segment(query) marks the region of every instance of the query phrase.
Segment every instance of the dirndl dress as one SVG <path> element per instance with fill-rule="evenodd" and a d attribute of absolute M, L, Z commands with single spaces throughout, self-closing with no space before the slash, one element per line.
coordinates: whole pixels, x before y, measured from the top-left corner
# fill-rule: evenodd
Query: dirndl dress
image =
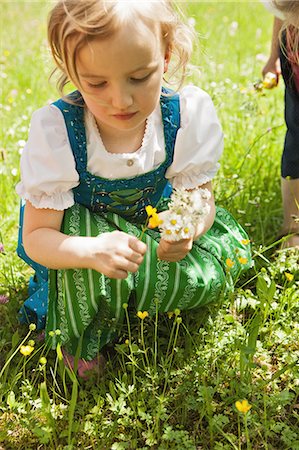
<path fill-rule="evenodd" d="M 97 236 L 102 233 L 120 230 L 140 238 L 148 246 L 143 262 L 136 273 L 129 273 L 127 279 L 111 279 L 100 273 L 90 269 L 78 269 L 48 270 L 49 284 L 47 295 L 46 327 L 46 334 L 51 337 L 53 349 L 59 341 L 70 354 L 75 355 L 79 345 L 81 349 L 80 357 L 89 360 L 93 359 L 101 349 L 118 335 L 123 324 L 125 315 L 124 304 L 132 304 L 136 311 L 148 311 L 150 315 L 155 314 L 157 307 L 160 312 L 168 312 L 178 308 L 182 310 L 194 309 L 221 299 L 224 292 L 232 289 L 236 279 L 252 265 L 250 248 L 247 234 L 226 209 L 217 207 L 215 222 L 207 233 L 194 242 L 192 250 L 184 259 L 178 262 L 170 262 L 159 260 L 156 252 L 160 237 L 159 230 L 142 230 L 146 220 L 145 208 L 149 205 L 156 207 L 158 212 L 167 208 L 167 202 L 171 189 L 165 175 L 167 169 L 172 163 L 176 135 L 180 125 L 179 95 L 164 96 L 165 89 L 161 96 L 160 101 L 164 132 L 166 156 L 164 162 L 152 171 L 127 179 L 118 179 L 108 180 L 92 174 L 87 170 L 87 159 L 86 136 L 84 124 L 84 104 L 78 92 L 71 94 L 72 104 L 61 99 L 54 103 L 63 114 L 79 177 L 79 185 L 73 189 L 75 204 L 65 211 L 61 231 L 67 235 L 78 236 Z M 22 320 L 32 316 L 31 299 L 27 299 L 22 310 Z M 40 325 L 43 321 L 38 309 L 34 312 Z M 44 293 L 46 287 L 44 277 L 40 283 Z M 33 297 L 40 290 L 36 287 Z M 56 330 L 60 330 L 59 335 L 52 332 Z M 20 240 L 19 253 L 23 246 Z"/>

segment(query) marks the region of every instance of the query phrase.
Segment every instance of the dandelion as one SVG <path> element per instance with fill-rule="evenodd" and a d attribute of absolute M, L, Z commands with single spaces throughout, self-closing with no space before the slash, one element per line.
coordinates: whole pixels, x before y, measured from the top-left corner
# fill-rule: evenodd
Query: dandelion
<path fill-rule="evenodd" d="M 2 294 L 1 296 L 0 294 L 0 304 L 7 304 L 9 301 L 9 297 L 6 295 Z"/>
<path fill-rule="evenodd" d="M 226 265 L 228 268 L 232 268 L 234 265 L 235 264 L 233 260 L 232 262 L 232 259 L 228 258 L 226 260 Z"/>
<path fill-rule="evenodd" d="M 248 260 L 247 258 L 243 257 L 239 257 L 238 259 L 240 263 L 240 264 L 244 265 L 247 264 Z"/>
<path fill-rule="evenodd" d="M 241 401 L 237 401 L 236 400 L 235 405 L 238 411 L 244 414 L 246 414 L 252 407 L 253 406 L 249 404 L 247 400 L 243 400 Z"/>
<path fill-rule="evenodd" d="M 142 313 L 142 311 L 138 311 L 137 313 L 137 317 L 141 319 L 142 320 L 143 320 L 150 315 L 149 314 L 147 311 L 143 311 Z"/>
<path fill-rule="evenodd" d="M 34 347 L 29 345 L 22 345 L 20 348 L 20 353 L 25 356 L 29 356 L 32 352 L 34 349 Z"/>
<path fill-rule="evenodd" d="M 288 272 L 285 272 L 285 276 L 287 280 L 291 282 L 294 278 L 294 275 Z"/>

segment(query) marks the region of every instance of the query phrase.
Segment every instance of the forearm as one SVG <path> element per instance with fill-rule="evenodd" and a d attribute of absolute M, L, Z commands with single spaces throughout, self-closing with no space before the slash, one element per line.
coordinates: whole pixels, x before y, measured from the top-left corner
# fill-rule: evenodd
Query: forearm
<path fill-rule="evenodd" d="M 209 202 L 210 210 L 209 214 L 206 216 L 204 222 L 197 225 L 193 240 L 195 240 L 202 235 L 204 235 L 212 226 L 214 222 L 215 218 L 216 210 L 214 200 L 214 198 L 211 198 Z"/>
<path fill-rule="evenodd" d="M 282 27 L 283 21 L 275 16 L 274 20 L 273 27 L 271 44 L 270 57 L 273 61 L 277 60 L 279 56 L 279 37 L 280 31 Z"/>
<path fill-rule="evenodd" d="M 25 251 L 31 259 L 40 264 L 52 269 L 85 268 L 90 267 L 92 255 L 90 250 L 94 239 L 93 237 L 68 236 L 54 229 L 48 228 L 40 228 L 35 230 L 23 237 Z"/>

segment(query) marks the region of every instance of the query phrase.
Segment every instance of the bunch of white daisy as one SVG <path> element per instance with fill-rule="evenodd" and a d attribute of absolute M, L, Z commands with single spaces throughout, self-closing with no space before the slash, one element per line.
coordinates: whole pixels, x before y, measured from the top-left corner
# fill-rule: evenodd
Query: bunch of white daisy
<path fill-rule="evenodd" d="M 163 214 L 163 221 L 159 226 L 161 237 L 170 241 L 192 238 L 198 225 L 204 222 L 204 218 L 210 213 L 210 205 L 207 203 L 211 196 L 210 190 L 200 188 L 195 190 L 189 191 L 185 189 L 175 189 L 171 196 L 171 200 L 168 206 L 168 210 Z"/>

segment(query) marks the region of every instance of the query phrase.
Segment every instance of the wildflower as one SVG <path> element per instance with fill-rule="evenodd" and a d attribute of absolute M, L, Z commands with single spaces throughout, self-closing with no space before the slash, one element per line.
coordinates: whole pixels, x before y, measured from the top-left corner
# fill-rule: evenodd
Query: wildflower
<path fill-rule="evenodd" d="M 155 228 L 162 224 L 163 222 L 164 221 L 160 219 L 158 214 L 154 213 L 149 219 L 149 224 L 150 228 Z"/>
<path fill-rule="evenodd" d="M 147 311 L 143 311 L 142 313 L 142 311 L 138 311 L 137 313 L 137 317 L 138 317 L 142 320 L 143 320 L 150 315 L 149 314 Z"/>
<path fill-rule="evenodd" d="M 9 297 L 6 295 L 2 294 L 1 296 L 0 294 L 0 304 L 5 304 L 9 302 Z"/>
<path fill-rule="evenodd" d="M 56 329 L 55 331 L 55 335 L 57 335 L 57 336 L 61 335 L 61 330 L 60 329 Z"/>
<path fill-rule="evenodd" d="M 177 308 L 174 310 L 174 314 L 177 316 L 179 316 L 181 312 L 179 308 Z"/>
<path fill-rule="evenodd" d="M 285 272 L 285 277 L 286 277 L 288 281 L 292 281 L 294 279 L 294 275 L 288 272 Z"/>
<path fill-rule="evenodd" d="M 25 356 L 29 356 L 32 352 L 34 349 L 34 347 L 29 345 L 22 345 L 20 348 L 20 350 L 21 354 Z"/>
<path fill-rule="evenodd" d="M 249 404 L 247 400 L 243 400 L 241 401 L 237 401 L 236 400 L 235 405 L 238 411 L 244 414 L 245 414 L 251 409 L 252 405 Z"/>
<path fill-rule="evenodd" d="M 40 364 L 45 365 L 46 365 L 47 361 L 46 357 L 41 357 L 39 360 Z"/>
<path fill-rule="evenodd" d="M 148 217 L 152 217 L 154 213 L 155 214 L 157 213 L 157 209 L 152 207 L 153 206 L 149 205 L 145 207 L 146 211 L 146 212 L 148 216 Z"/>
<path fill-rule="evenodd" d="M 241 242 L 243 245 L 248 245 L 250 242 L 250 240 L 248 239 L 242 239 Z"/>
<path fill-rule="evenodd" d="M 4 251 L 4 247 L 3 243 L 0 243 L 0 253 L 3 253 Z"/>
<path fill-rule="evenodd" d="M 35 343 L 34 340 L 29 340 L 28 343 L 29 346 L 34 347 Z"/>
<path fill-rule="evenodd" d="M 122 307 L 123 305 L 123 309 L 127 309 L 128 308 L 128 304 L 127 303 L 123 303 Z"/>
<path fill-rule="evenodd" d="M 185 189 L 176 189 L 172 194 L 170 203 L 168 205 L 168 211 L 163 218 L 164 220 L 160 227 L 161 237 L 170 241 L 174 241 L 193 238 L 196 227 L 202 223 L 205 217 L 210 211 L 210 206 L 207 201 L 211 196 L 210 192 L 206 189 L 197 189 L 189 191 Z"/>
<path fill-rule="evenodd" d="M 244 265 L 247 264 L 248 260 L 247 258 L 243 257 L 239 257 L 238 259 L 240 263 L 240 264 Z"/>
<path fill-rule="evenodd" d="M 29 330 L 32 331 L 36 330 L 36 324 L 32 323 L 29 325 Z"/>
<path fill-rule="evenodd" d="M 174 313 L 174 312 L 171 311 L 167 313 L 169 319 L 171 319 L 173 317 Z"/>
<path fill-rule="evenodd" d="M 50 337 L 54 337 L 55 333 L 52 329 L 50 332 L 49 330 L 49 335 Z"/>
<path fill-rule="evenodd" d="M 235 264 L 234 261 L 233 261 L 229 258 L 226 259 L 226 264 L 228 268 L 232 268 L 234 265 Z"/>
<path fill-rule="evenodd" d="M 126 339 L 125 342 L 126 345 L 129 345 L 129 339 Z"/>
<path fill-rule="evenodd" d="M 265 76 L 262 83 L 263 87 L 267 89 L 271 89 L 277 86 L 277 77 L 274 73 L 270 72 L 267 72 L 265 75 Z"/>

